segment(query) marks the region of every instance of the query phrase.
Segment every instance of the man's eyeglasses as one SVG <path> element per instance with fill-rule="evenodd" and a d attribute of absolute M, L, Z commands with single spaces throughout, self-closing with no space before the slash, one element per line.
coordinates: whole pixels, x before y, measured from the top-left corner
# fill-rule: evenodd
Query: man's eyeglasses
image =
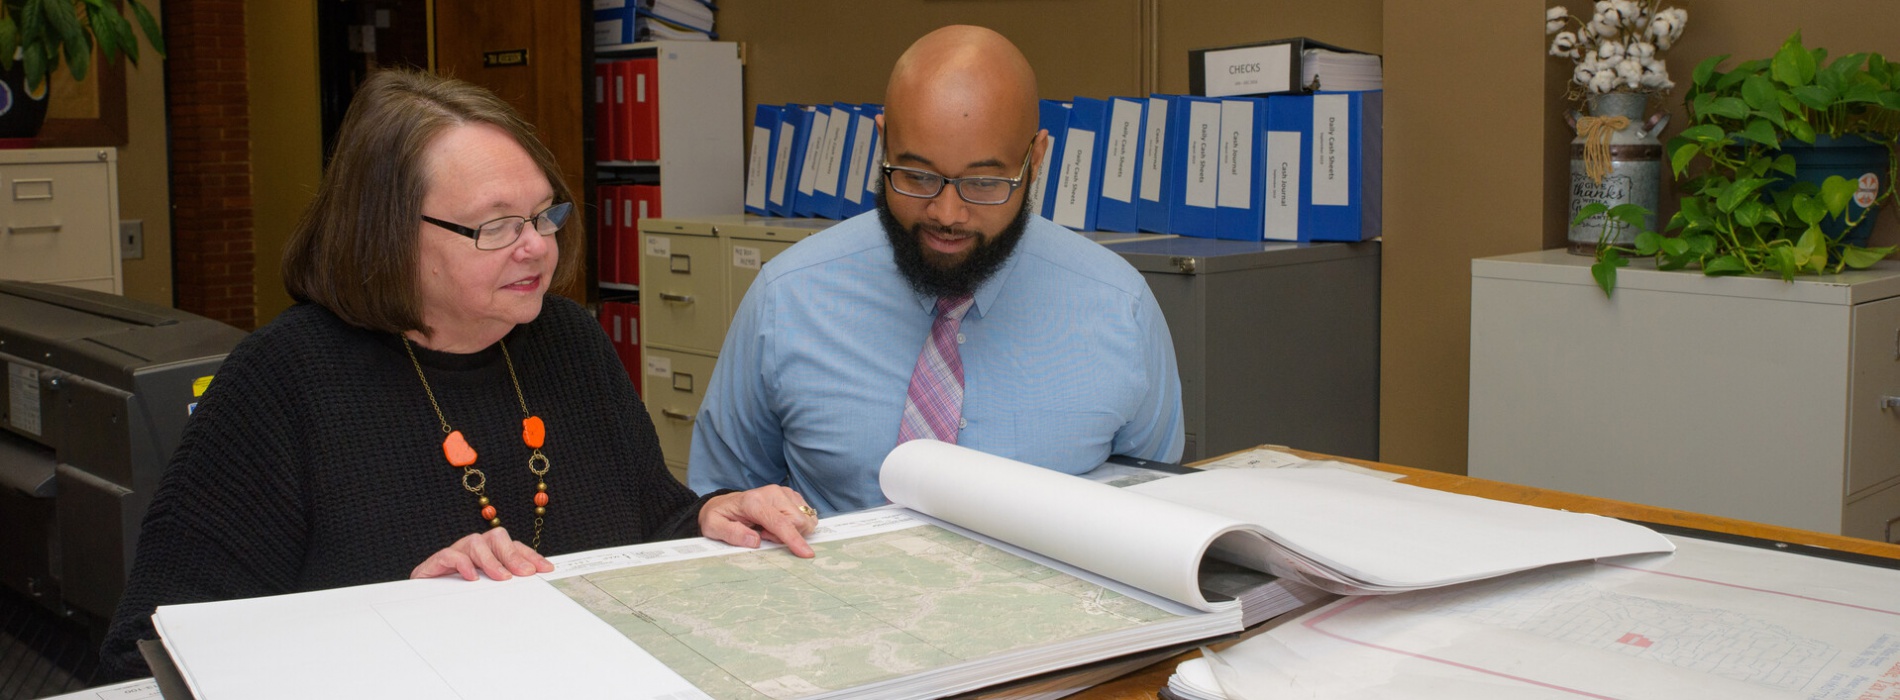
<path fill-rule="evenodd" d="M 479 250 L 497 250 L 512 245 L 530 224 L 540 235 L 548 236 L 558 232 L 573 209 L 572 202 L 562 202 L 530 217 L 513 216 L 497 218 L 472 228 L 424 215 L 420 216 L 423 221 L 472 239 Z"/>
<path fill-rule="evenodd" d="M 928 199 L 937 197 L 946 184 L 954 186 L 960 198 L 971 204 L 994 205 L 1007 202 L 1017 188 L 1022 187 L 1030 160 L 1027 149 L 1017 178 L 979 177 L 949 178 L 926 170 L 891 165 L 887 162 L 882 164 L 881 169 L 892 189 L 898 193 L 913 197 Z M 1035 144 L 1033 136 L 1029 147 Z"/>

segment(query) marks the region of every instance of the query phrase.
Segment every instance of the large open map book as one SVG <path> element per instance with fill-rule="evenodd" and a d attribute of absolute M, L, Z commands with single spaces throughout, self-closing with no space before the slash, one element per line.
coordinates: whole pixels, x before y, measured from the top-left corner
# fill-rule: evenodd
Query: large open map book
<path fill-rule="evenodd" d="M 811 539 L 818 558 L 801 560 L 779 548 L 741 549 L 702 539 L 653 543 L 557 557 L 555 573 L 503 581 L 405 581 L 283 596 L 159 608 L 153 620 L 179 672 L 199 699 L 365 696 L 406 698 L 624 697 L 660 700 L 818 698 L 926 698 L 955 694 L 1103 660 L 1240 631 L 1248 616 L 1241 602 L 1211 593 L 1236 564 L 1319 582 L 1335 556 L 1289 560 L 1262 526 L 1220 512 L 1222 499 L 1278 504 L 1283 484 L 1206 478 L 1219 472 L 1165 478 L 1121 489 L 939 443 L 917 440 L 895 450 L 885 462 L 882 485 L 897 506 L 824 519 Z M 1316 529 L 1346 528 L 1394 505 L 1347 492 L 1296 512 Z M 1567 545 L 1534 557 L 1556 562 L 1656 549 L 1655 543 L 1612 526 L 1593 536 L 1594 550 Z M 1619 522 L 1567 514 L 1522 513 L 1519 523 L 1553 539 Z M 1501 533 L 1434 545 L 1417 557 L 1460 547 L 1524 547 L 1523 540 Z M 1307 588 L 1269 585 L 1229 586 L 1242 594 L 1278 590 L 1282 607 Z M 1196 480 L 1208 482 L 1203 503 L 1184 503 Z M 1434 537 L 1443 529 L 1421 525 L 1411 530 Z M 1388 537 L 1419 539 L 1403 527 Z"/>

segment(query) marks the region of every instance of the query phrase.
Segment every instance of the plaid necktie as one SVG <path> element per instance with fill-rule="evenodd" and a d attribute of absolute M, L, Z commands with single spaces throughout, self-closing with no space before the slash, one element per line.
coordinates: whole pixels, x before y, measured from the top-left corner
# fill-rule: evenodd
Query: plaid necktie
<path fill-rule="evenodd" d="M 909 387 L 898 439 L 899 444 L 915 439 L 935 439 L 954 445 L 957 441 L 963 396 L 963 368 L 958 349 L 960 320 L 972 306 L 973 298 L 969 296 L 939 299 L 931 333 L 916 363 Z"/>

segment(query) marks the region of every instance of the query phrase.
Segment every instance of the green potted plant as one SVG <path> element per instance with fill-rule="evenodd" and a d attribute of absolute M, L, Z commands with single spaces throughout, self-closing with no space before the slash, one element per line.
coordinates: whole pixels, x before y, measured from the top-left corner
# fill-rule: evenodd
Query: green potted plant
<path fill-rule="evenodd" d="M 1826 49 L 1806 49 L 1798 31 L 1769 59 L 1748 60 L 1725 72 L 1717 69 L 1729 56 L 1708 58 L 1696 67 L 1684 99 L 1691 123 L 1666 146 L 1672 172 L 1682 184 L 1681 207 L 1665 228 L 1675 237 L 1641 229 L 1646 210 L 1630 205 L 1585 207 L 1575 219 L 1605 213 L 1604 240 L 1623 229 L 1639 230 L 1632 246 L 1600 245 L 1591 273 L 1608 295 L 1614 288 L 1617 269 L 1628 264 L 1625 254 L 1655 258 L 1659 270 L 1698 267 L 1707 275 L 1776 273 L 1785 278 L 1869 267 L 1895 249 L 1864 247 L 1865 233 L 1880 205 L 1892 198 L 1900 164 L 1894 156 L 1900 134 L 1900 67 L 1875 53 L 1854 53 L 1828 62 Z M 1873 155 L 1857 165 L 1826 154 L 1853 147 Z"/>
<path fill-rule="evenodd" d="M 121 54 L 136 65 L 139 58 L 139 46 L 131 25 L 114 0 L 0 0 L 0 119 L 5 122 L 0 137 L 34 136 L 44 115 L 47 93 L 46 80 L 64 64 L 75 80 L 84 80 L 90 71 L 95 46 L 108 62 L 116 61 Z M 163 37 L 156 19 L 138 0 L 123 0 L 131 9 L 141 32 L 157 54 L 164 56 Z"/>

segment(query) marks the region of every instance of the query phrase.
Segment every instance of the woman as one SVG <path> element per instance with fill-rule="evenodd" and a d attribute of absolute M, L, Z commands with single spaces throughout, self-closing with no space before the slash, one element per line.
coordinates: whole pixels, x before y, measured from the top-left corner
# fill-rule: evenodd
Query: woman
<path fill-rule="evenodd" d="M 815 515 L 796 492 L 777 486 L 696 497 L 665 470 L 653 428 L 599 327 L 581 307 L 546 290 L 572 277 L 583 237 L 580 225 L 566 225 L 573 201 L 551 154 L 507 105 L 480 87 L 415 72 L 384 72 L 369 78 L 353 100 L 318 194 L 288 241 L 283 265 L 286 284 L 298 303 L 233 349 L 195 412 L 144 521 L 136 562 L 103 650 L 105 672 L 124 677 L 146 672 L 134 642 L 154 636 L 149 617 L 157 605 L 279 594 L 416 577 L 506 578 L 553 570 L 543 555 L 699 535 L 755 547 L 762 536 L 811 557 L 803 537 L 815 524 Z"/>

